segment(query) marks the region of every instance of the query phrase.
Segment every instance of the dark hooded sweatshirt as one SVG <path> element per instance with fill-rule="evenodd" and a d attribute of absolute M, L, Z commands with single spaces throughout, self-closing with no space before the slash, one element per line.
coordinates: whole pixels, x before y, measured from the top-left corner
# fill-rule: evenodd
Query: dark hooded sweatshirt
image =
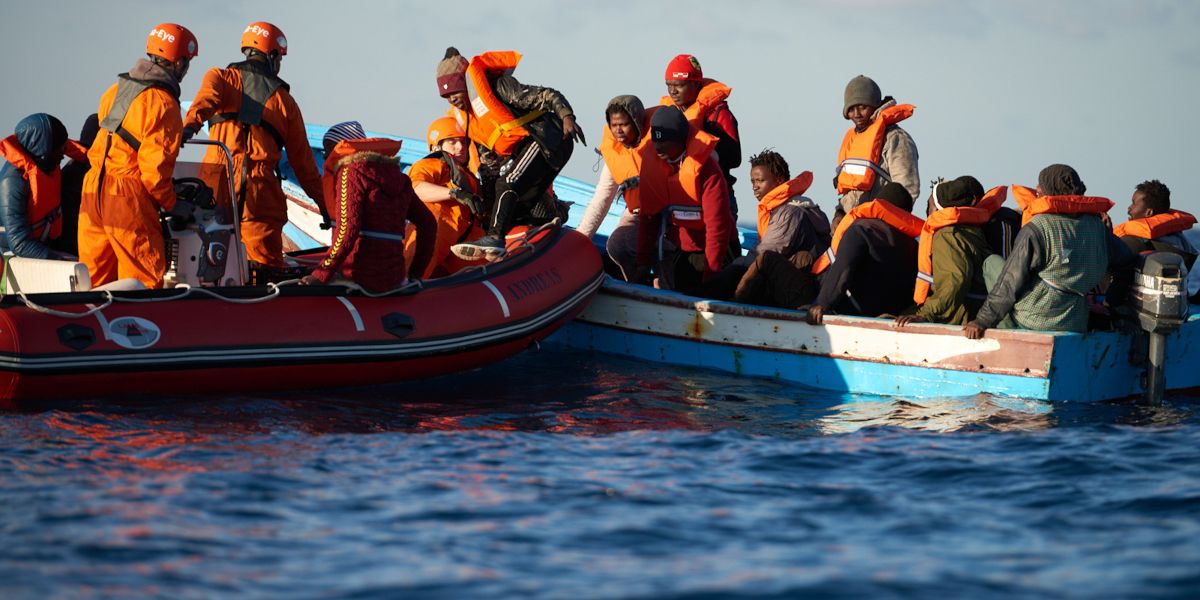
<path fill-rule="evenodd" d="M 0 171 L 0 223 L 5 229 L 0 235 L 0 249 L 21 257 L 44 259 L 57 257 L 59 255 L 34 236 L 29 219 L 28 206 L 31 199 L 31 188 L 22 171 L 6 161 Z M 52 160 L 67 138 L 65 129 L 56 132 L 49 115 L 40 113 L 24 118 L 16 127 L 15 134 L 17 141 L 38 164 L 38 168 L 49 173 L 60 166 Z"/>

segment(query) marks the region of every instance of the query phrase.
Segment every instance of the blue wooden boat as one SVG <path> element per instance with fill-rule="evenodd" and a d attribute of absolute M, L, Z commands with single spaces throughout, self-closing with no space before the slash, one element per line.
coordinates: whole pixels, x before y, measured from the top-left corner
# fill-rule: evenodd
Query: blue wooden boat
<path fill-rule="evenodd" d="M 983 340 L 968 340 L 958 327 L 923 323 L 896 330 L 889 319 L 829 316 L 821 326 L 805 323 L 804 312 L 706 300 L 609 279 L 582 314 L 547 341 L 568 346 L 667 364 L 714 369 L 740 375 L 774 378 L 831 391 L 911 397 L 949 397 L 985 393 L 1041 400 L 1092 402 L 1142 394 L 1144 366 L 1132 360 L 1134 337 L 1107 331 L 1081 334 L 1012 330 L 989 330 Z M 1192 306 L 1188 320 L 1167 339 L 1166 382 L 1169 390 L 1200 389 L 1200 306 Z M 298 243 L 321 243 L 321 231 L 314 227 L 312 204 L 295 185 L 286 189 L 295 208 L 288 234 Z M 589 184 L 560 176 L 554 185 L 560 199 L 574 203 L 571 225 L 577 224 L 594 188 Z M 625 207 L 618 198 L 594 241 L 601 247 Z M 403 137 L 406 143 L 401 160 L 410 164 L 426 154 L 423 141 Z M 325 127 L 310 126 L 310 138 L 317 154 Z M 744 248 L 757 242 L 753 231 L 740 228 Z"/>

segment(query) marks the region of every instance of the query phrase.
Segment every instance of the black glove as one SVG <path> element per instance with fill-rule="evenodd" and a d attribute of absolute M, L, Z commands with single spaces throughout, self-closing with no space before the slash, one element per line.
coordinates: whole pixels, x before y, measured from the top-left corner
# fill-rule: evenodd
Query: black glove
<path fill-rule="evenodd" d="M 484 213 L 484 208 L 482 200 L 474 194 L 461 188 L 453 188 L 450 192 L 450 197 L 467 207 L 474 215 L 479 216 Z"/>
<path fill-rule="evenodd" d="M 638 187 L 640 183 L 640 176 L 633 176 L 621 182 L 619 187 L 623 191 L 633 189 Z"/>
<path fill-rule="evenodd" d="M 182 129 L 181 136 L 181 143 L 185 143 L 192 139 L 196 133 L 196 131 L 190 128 L 186 127 Z"/>

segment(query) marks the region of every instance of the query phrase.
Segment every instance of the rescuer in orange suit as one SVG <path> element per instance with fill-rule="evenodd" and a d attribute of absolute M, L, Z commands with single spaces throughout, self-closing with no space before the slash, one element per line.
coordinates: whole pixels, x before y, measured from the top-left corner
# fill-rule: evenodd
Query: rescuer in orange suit
<path fill-rule="evenodd" d="M 184 139 L 190 139 L 207 120 L 211 139 L 225 143 L 233 155 L 234 188 L 241 206 L 241 234 L 249 259 L 266 265 L 283 266 L 282 230 L 287 221 L 287 205 L 277 170 L 284 148 L 299 183 L 309 197 L 324 206 L 321 177 L 309 146 L 302 115 L 285 82 L 278 77 L 283 56 L 287 55 L 288 45 L 284 33 L 271 23 L 258 22 L 248 25 L 242 34 L 241 49 L 247 60 L 208 70 L 184 120 Z M 200 174 L 221 201 L 227 201 L 224 152 L 216 147 L 209 147 Z"/>
<path fill-rule="evenodd" d="M 120 278 L 136 278 L 149 288 L 161 287 L 166 265 L 164 242 L 159 216 L 160 210 L 177 212 L 181 215 L 190 213 L 190 207 L 177 205 L 171 178 L 180 146 L 181 123 L 179 99 L 180 83 L 187 72 L 192 58 L 198 55 L 198 41 L 190 31 L 180 25 L 165 23 L 154 28 L 148 38 L 146 51 L 149 59 L 141 59 L 102 95 L 99 106 L 100 130 L 88 153 L 90 168 L 84 180 L 78 233 L 80 261 L 87 265 L 94 287 Z"/>

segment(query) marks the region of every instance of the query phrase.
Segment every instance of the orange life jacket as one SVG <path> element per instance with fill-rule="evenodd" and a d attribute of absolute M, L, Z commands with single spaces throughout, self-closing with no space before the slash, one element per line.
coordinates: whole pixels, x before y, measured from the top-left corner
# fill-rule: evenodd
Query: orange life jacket
<path fill-rule="evenodd" d="M 1175 210 L 1171 210 L 1166 212 L 1149 217 L 1130 220 L 1115 227 L 1113 233 L 1118 237 L 1129 235 L 1150 240 L 1188 230 L 1198 221 L 1191 213 Z"/>
<path fill-rule="evenodd" d="M 42 241 L 59 238 L 62 229 L 61 214 L 61 171 L 57 166 L 48 174 L 38 168 L 34 160 L 18 142 L 15 133 L 0 141 L 0 155 L 15 168 L 21 170 L 30 187 L 30 200 L 27 207 L 31 236 Z M 87 154 L 77 142 L 69 141 L 66 150 L 76 159 Z"/>
<path fill-rule="evenodd" d="M 705 121 L 713 110 L 730 96 L 732 89 L 728 86 L 715 80 L 706 78 L 701 81 L 701 86 L 696 99 L 683 113 L 693 128 L 702 129 Z M 673 106 L 675 102 L 668 96 L 663 96 L 660 101 L 661 106 Z"/>
<path fill-rule="evenodd" d="M 916 106 L 909 104 L 901 104 L 882 109 L 872 123 L 862 132 L 857 132 L 853 126 L 847 132 L 839 149 L 836 182 L 837 194 L 844 194 L 852 190 L 869 191 L 873 188 L 877 176 L 881 175 L 890 181 L 891 176 L 880 164 L 887 127 L 909 118 L 913 113 Z"/>
<path fill-rule="evenodd" d="M 394 156 L 401 150 L 402 141 L 385 138 L 368 138 L 353 140 L 343 140 L 337 143 L 325 158 L 323 166 L 322 186 L 326 205 L 326 215 L 336 214 L 338 200 L 336 175 L 337 165 L 342 159 L 353 154 L 366 151 L 379 153 L 385 156 Z"/>
<path fill-rule="evenodd" d="M 922 219 L 886 201 L 873 200 L 859 205 L 846 214 L 840 222 L 832 238 L 830 247 L 826 251 L 812 266 L 812 274 L 820 274 L 836 260 L 836 252 L 841 239 L 852 223 L 858 219 L 879 219 L 908 236 L 915 238 L 920 235 L 924 223 Z"/>
<path fill-rule="evenodd" d="M 959 224 L 981 225 L 988 222 L 1007 198 L 1007 187 L 999 186 L 987 192 L 975 206 L 953 207 L 940 209 L 929 215 L 921 230 L 918 252 L 918 270 L 913 297 L 916 304 L 923 304 L 928 296 L 934 282 L 932 267 L 932 244 L 935 233 L 943 227 Z"/>
<path fill-rule="evenodd" d="M 495 51 L 481 54 L 472 58 L 465 74 L 470 107 L 470 112 L 453 109 L 454 116 L 459 124 L 472 140 L 490 149 L 501 156 L 509 156 L 517 144 L 530 134 L 523 126 L 545 114 L 544 110 L 534 110 L 520 117 L 514 117 L 511 110 L 497 97 L 488 80 L 489 76 L 511 74 L 521 59 L 521 55 L 514 51 Z"/>
<path fill-rule="evenodd" d="M 1034 189 L 1014 184 L 1012 186 L 1015 199 L 1023 211 L 1022 226 L 1026 224 L 1035 216 L 1039 214 L 1094 214 L 1098 215 L 1106 213 L 1114 206 L 1113 202 L 1107 198 L 1075 195 L 1038 196 Z"/>
<path fill-rule="evenodd" d="M 644 122 L 641 125 L 642 136 L 637 146 L 630 148 L 615 140 L 607 126 L 603 127 L 602 140 L 598 148 L 616 183 L 621 184 L 633 177 L 640 177 L 643 163 L 656 161 L 656 155 L 653 143 L 651 140 L 649 123 L 651 115 L 658 107 L 652 107 L 646 111 Z M 640 208 L 640 185 L 623 191 L 627 211 L 632 212 Z"/>
<path fill-rule="evenodd" d="M 684 156 L 679 165 L 670 165 L 658 157 L 644 162 L 641 170 L 639 188 L 639 200 L 642 214 L 655 215 L 670 207 L 677 206 L 700 206 L 699 173 L 711 157 L 717 143 L 717 137 L 697 130 L 691 129 Z"/>
<path fill-rule="evenodd" d="M 758 220 L 758 235 L 760 240 L 764 238 L 773 211 L 780 206 L 788 202 L 792 197 L 803 195 L 811 185 L 813 180 L 813 175 L 811 171 L 805 171 L 798 176 L 776 187 L 763 196 L 757 206 Z"/>

